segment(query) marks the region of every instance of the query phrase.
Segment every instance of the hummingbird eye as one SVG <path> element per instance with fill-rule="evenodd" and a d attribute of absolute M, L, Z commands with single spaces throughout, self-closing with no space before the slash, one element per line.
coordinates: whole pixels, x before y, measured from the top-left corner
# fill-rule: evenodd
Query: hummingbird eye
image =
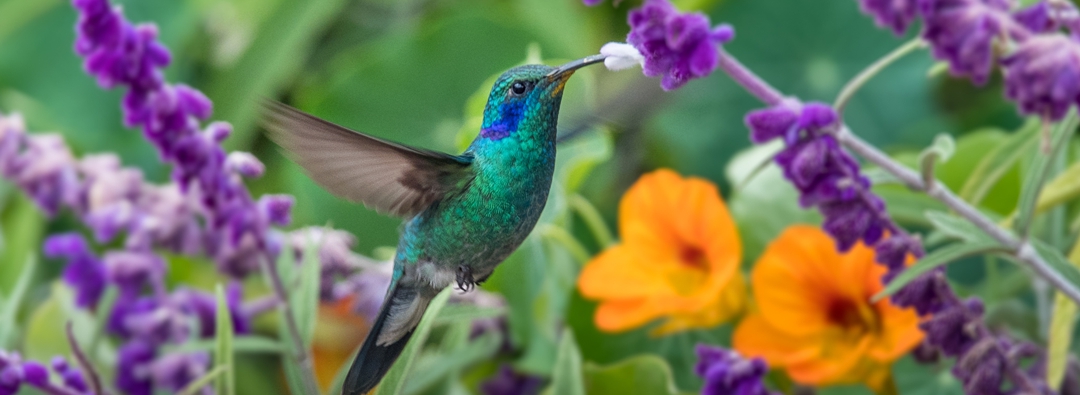
<path fill-rule="evenodd" d="M 528 89 L 529 85 L 521 81 L 517 81 L 512 84 L 511 89 L 511 93 L 518 96 L 523 95 Z"/>

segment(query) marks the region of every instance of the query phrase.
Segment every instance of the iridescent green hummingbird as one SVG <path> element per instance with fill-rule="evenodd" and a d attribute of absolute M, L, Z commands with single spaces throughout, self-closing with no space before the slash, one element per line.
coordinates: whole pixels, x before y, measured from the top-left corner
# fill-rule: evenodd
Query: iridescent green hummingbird
<path fill-rule="evenodd" d="M 281 104 L 270 104 L 266 123 L 272 139 L 285 148 L 316 182 L 335 195 L 360 202 L 379 211 L 407 218 L 394 261 L 394 273 L 385 301 L 344 382 L 343 395 L 363 395 L 375 387 L 397 359 L 423 315 L 430 301 L 443 289 L 455 283 L 463 291 L 471 290 L 490 276 L 494 269 L 522 243 L 539 219 L 549 193 L 555 165 L 557 123 L 564 85 L 576 69 L 605 60 L 603 55 L 593 55 L 555 68 L 541 65 L 518 66 L 502 74 L 494 84 L 485 108 L 481 132 L 464 153 L 456 156 L 402 145 L 352 131 Z"/>

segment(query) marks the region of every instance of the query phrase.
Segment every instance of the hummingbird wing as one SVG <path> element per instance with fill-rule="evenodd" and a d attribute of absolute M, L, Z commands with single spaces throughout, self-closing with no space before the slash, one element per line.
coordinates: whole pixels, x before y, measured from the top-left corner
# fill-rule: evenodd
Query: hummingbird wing
<path fill-rule="evenodd" d="M 450 192 L 463 188 L 472 177 L 472 156 L 457 156 L 403 145 L 350 130 L 280 103 L 267 101 L 264 105 L 266 109 L 264 123 L 271 139 L 287 150 L 291 158 L 305 169 L 311 178 L 334 195 L 353 201 L 357 201 L 379 212 L 404 217 L 410 217 L 420 212 Z"/>

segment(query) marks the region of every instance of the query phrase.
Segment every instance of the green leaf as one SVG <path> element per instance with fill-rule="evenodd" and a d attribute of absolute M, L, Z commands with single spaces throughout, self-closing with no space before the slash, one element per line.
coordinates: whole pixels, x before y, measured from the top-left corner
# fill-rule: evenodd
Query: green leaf
<path fill-rule="evenodd" d="M 37 253 L 41 245 L 41 238 L 44 232 L 45 220 L 38 208 L 25 195 L 19 194 L 2 213 L 2 224 L 8 231 L 4 233 L 5 238 L 5 249 L 0 252 L 0 291 L 14 289 L 14 283 L 19 277 L 20 263 L 26 262 L 29 257 Z"/>
<path fill-rule="evenodd" d="M 1056 206 L 1074 199 L 1080 196 L 1080 162 L 1075 162 L 1055 177 L 1045 185 L 1040 193 L 1036 206 L 1036 213 L 1040 213 Z"/>
<path fill-rule="evenodd" d="M 236 130 L 224 143 L 228 151 L 249 147 L 256 136 L 255 122 L 259 115 L 258 99 L 271 96 L 289 80 L 295 73 L 299 72 L 306 58 L 306 53 L 325 26 L 326 22 L 338 16 L 344 0 L 308 0 L 304 1 L 281 1 L 254 35 L 254 40 L 236 62 L 224 69 L 218 70 L 212 75 L 208 84 L 207 95 L 215 104 L 215 118 L 230 122 Z"/>
<path fill-rule="evenodd" d="M 1080 270 L 1075 266 L 1060 252 L 1055 248 L 1047 243 L 1033 238 L 1029 240 L 1043 260 L 1056 272 L 1075 287 L 1080 288 Z"/>
<path fill-rule="evenodd" d="M 289 294 L 291 308 L 294 312 L 301 338 L 305 347 L 309 348 L 312 343 L 314 336 L 319 304 L 320 280 L 321 282 L 319 252 L 323 240 L 308 240 L 302 258 L 300 269 L 300 283 L 298 288 Z"/>
<path fill-rule="evenodd" d="M 209 372 L 196 380 L 190 383 L 176 394 L 181 395 L 195 395 L 200 394 L 205 387 L 211 384 L 212 381 L 218 378 L 218 376 L 225 375 L 227 370 L 224 366 L 217 366 Z"/>
<path fill-rule="evenodd" d="M 0 349 L 12 349 L 16 331 L 18 326 L 16 318 L 19 310 L 30 287 L 30 283 L 34 276 L 38 263 L 37 255 L 33 253 L 26 261 L 13 290 L 0 306 Z"/>
<path fill-rule="evenodd" d="M 560 342 L 552 378 L 552 385 L 544 392 L 554 395 L 582 395 L 586 394 L 584 380 L 582 374 L 582 356 L 574 338 L 572 330 L 568 328 L 563 331 L 562 338 Z"/>
<path fill-rule="evenodd" d="M 992 187 L 1000 181 L 1011 169 L 1015 168 L 1021 157 L 1033 148 L 1038 141 L 1039 122 L 1033 118 L 1018 130 L 996 144 L 993 149 L 982 157 L 975 169 L 970 172 L 958 194 L 965 200 L 975 205 L 979 204 L 990 191 Z"/>
<path fill-rule="evenodd" d="M 216 288 L 217 305 L 216 310 L 216 328 L 215 367 L 225 370 L 219 379 L 215 381 L 216 394 L 231 395 L 235 394 L 235 386 L 234 361 L 235 351 L 233 347 L 234 333 L 232 318 L 223 287 L 219 283 Z"/>
<path fill-rule="evenodd" d="M 1023 237 L 1027 235 L 1035 212 L 1035 206 L 1040 192 L 1048 174 L 1054 159 L 1067 145 L 1068 140 L 1076 129 L 1078 121 L 1076 110 L 1071 108 L 1068 115 L 1054 127 L 1050 137 L 1050 152 L 1040 152 L 1035 155 L 1029 168 L 1023 179 L 1023 183 L 1019 200 L 1016 219 L 1013 224 L 1017 233 Z"/>
<path fill-rule="evenodd" d="M 463 369 L 493 357 L 498 350 L 502 342 L 502 335 L 496 332 L 488 332 L 481 335 L 471 342 L 468 338 L 471 328 L 470 322 L 461 322 L 456 327 L 461 335 L 459 338 L 463 344 L 453 344 L 436 353 L 426 354 L 424 358 L 420 358 L 406 385 L 404 393 L 409 394 L 421 393 L 441 381 L 449 377 L 456 377 Z"/>
<path fill-rule="evenodd" d="M 1053 312 L 1051 320 L 1047 345 L 1047 382 L 1054 391 L 1060 390 L 1066 369 L 1077 311 L 1077 305 L 1061 292 L 1055 292 Z"/>
<path fill-rule="evenodd" d="M 399 395 L 403 393 L 411 368 L 428 338 L 434 323 L 435 319 L 446 304 L 451 292 L 450 287 L 440 292 L 429 304 L 428 308 L 398 360 L 394 364 L 377 387 L 375 395 Z"/>
<path fill-rule="evenodd" d="M 913 265 L 904 270 L 881 291 L 872 298 L 876 301 L 893 294 L 919 276 L 939 266 L 970 256 L 997 250 L 1002 248 L 1001 244 L 991 241 L 976 241 L 956 243 L 940 248 L 926 255 Z"/>
<path fill-rule="evenodd" d="M 934 225 L 935 229 L 955 239 L 971 242 L 991 242 L 994 240 L 979 228 L 967 221 L 959 217 L 939 211 L 928 211 L 925 215 L 928 220 Z"/>
<path fill-rule="evenodd" d="M 945 162 L 954 154 L 956 147 L 956 143 L 950 135 L 946 134 L 940 134 L 935 137 L 934 142 L 920 153 L 919 160 L 919 166 L 924 182 L 928 182 L 934 179 L 934 168 L 936 164 Z"/>
<path fill-rule="evenodd" d="M 232 348 L 235 353 L 244 354 L 280 354 L 288 352 L 290 349 L 279 340 L 256 335 L 244 335 L 242 336 L 234 336 L 232 343 Z M 197 340 L 186 342 L 169 350 L 175 352 L 208 351 L 216 350 L 217 345 L 216 340 Z"/>
<path fill-rule="evenodd" d="M 443 325 L 461 322 L 472 322 L 479 319 L 493 318 L 505 315 L 507 313 L 505 308 L 501 307 L 482 307 L 472 304 L 452 304 L 444 307 L 441 312 L 436 318 L 435 325 Z"/>
<path fill-rule="evenodd" d="M 585 364 L 584 371 L 585 393 L 592 395 L 618 395 L 639 393 L 643 394 L 676 395 L 680 393 L 675 384 L 671 368 L 665 360 L 655 355 L 640 355 L 623 360 L 607 366 L 601 366 L 590 363 Z"/>

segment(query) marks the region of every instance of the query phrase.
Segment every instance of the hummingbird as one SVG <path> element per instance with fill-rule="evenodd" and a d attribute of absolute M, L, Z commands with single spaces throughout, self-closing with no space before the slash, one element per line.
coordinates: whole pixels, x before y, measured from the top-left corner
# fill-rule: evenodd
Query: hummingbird
<path fill-rule="evenodd" d="M 268 103 L 264 122 L 271 138 L 321 186 L 337 196 L 362 203 L 375 211 L 406 218 L 396 251 L 392 279 L 383 304 L 344 381 L 342 395 L 362 395 L 374 388 L 398 358 L 433 297 L 451 285 L 468 292 L 487 279 L 501 262 L 520 246 L 537 222 L 546 203 L 555 169 L 557 122 L 565 83 L 578 68 L 605 61 L 604 55 L 593 55 L 558 66 L 526 65 L 507 70 L 495 81 L 486 104 L 481 131 L 462 155 L 454 155 L 403 145 L 347 129 L 280 103 Z"/>

